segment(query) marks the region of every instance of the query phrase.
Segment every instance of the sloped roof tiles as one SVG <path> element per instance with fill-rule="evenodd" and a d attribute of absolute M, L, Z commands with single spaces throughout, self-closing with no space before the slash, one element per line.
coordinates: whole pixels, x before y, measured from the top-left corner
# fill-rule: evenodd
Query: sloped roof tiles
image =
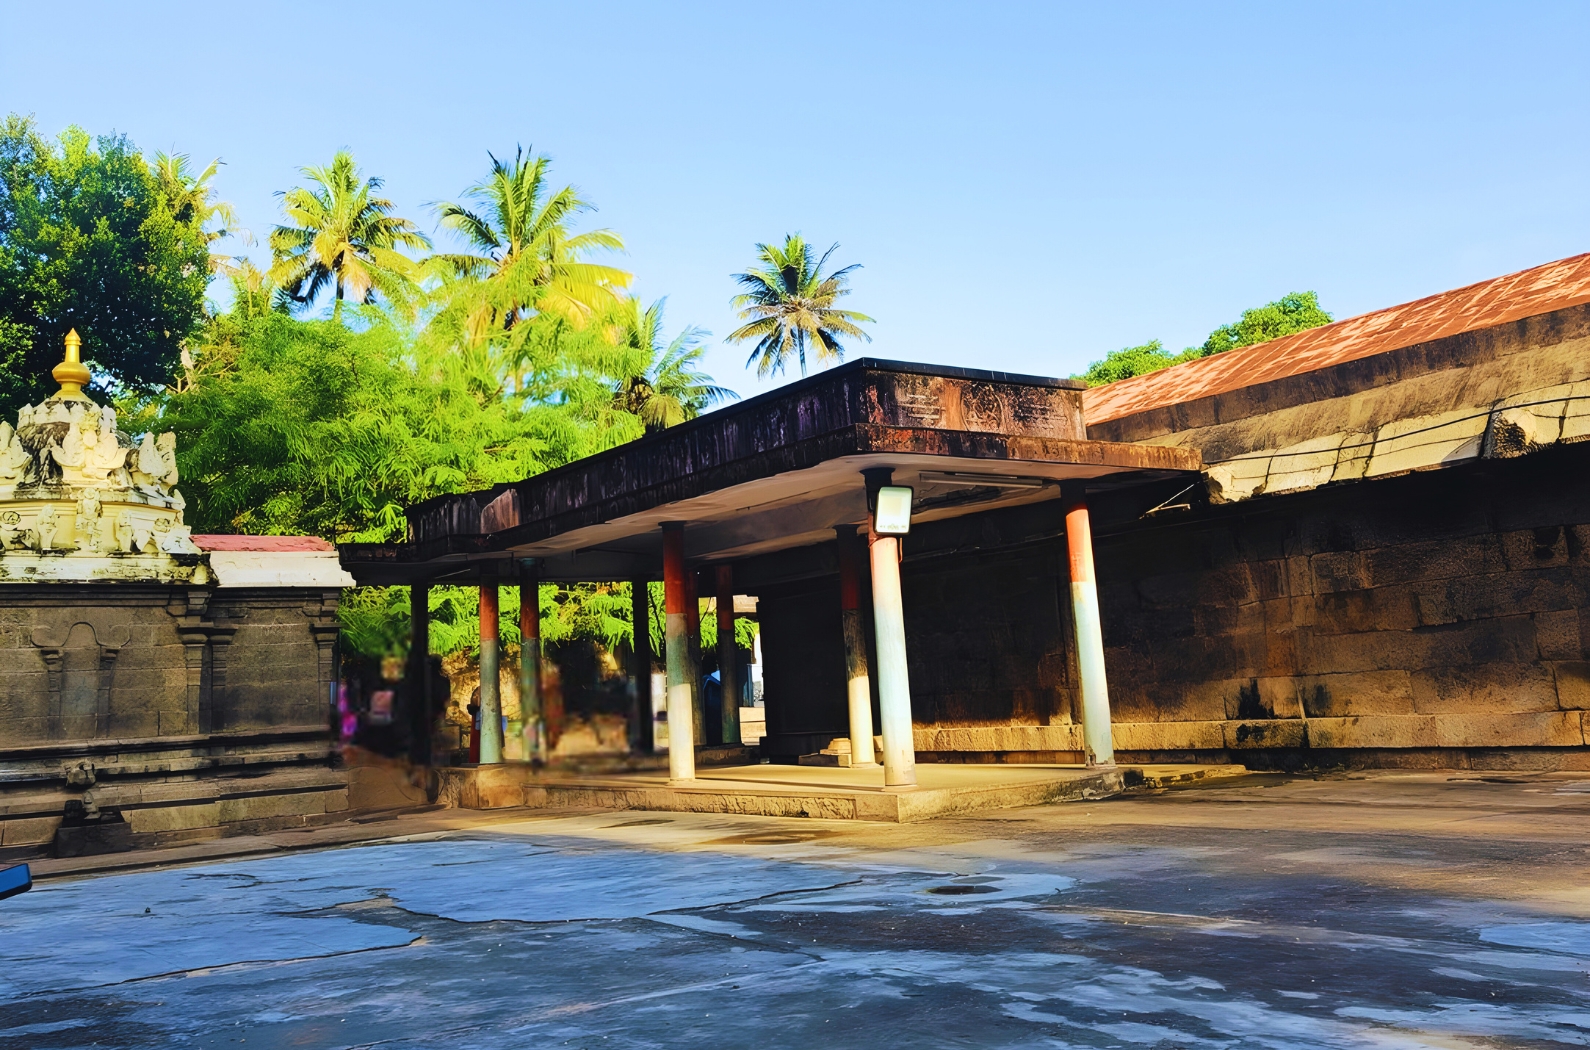
<path fill-rule="evenodd" d="M 1237 349 L 1085 391 L 1084 413 L 1087 423 L 1095 424 L 1263 383 L 1434 340 L 1590 302 L 1590 254 L 1583 254 L 1341 321 L 1262 344 Z"/>

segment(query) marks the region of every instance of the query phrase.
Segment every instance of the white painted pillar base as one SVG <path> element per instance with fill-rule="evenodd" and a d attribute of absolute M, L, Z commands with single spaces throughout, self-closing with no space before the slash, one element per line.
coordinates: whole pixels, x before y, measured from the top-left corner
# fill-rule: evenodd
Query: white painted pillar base
<path fill-rule="evenodd" d="M 692 684 L 692 652 L 687 604 L 694 600 L 687 582 L 683 540 L 683 525 L 679 523 L 663 524 L 665 607 L 665 661 L 667 686 L 666 701 L 670 782 L 687 782 L 695 780 L 695 749 L 697 728 L 695 705 L 695 690 Z"/>
<path fill-rule="evenodd" d="M 842 613 L 847 669 L 847 693 L 852 767 L 872 767 L 878 765 L 875 759 L 870 676 L 867 665 L 861 613 L 860 609 L 844 609 Z"/>
<path fill-rule="evenodd" d="M 668 754 L 670 781 L 691 781 L 695 779 L 695 735 L 693 693 L 689 679 L 688 635 L 686 617 L 683 613 L 670 613 L 666 616 L 665 637 L 666 641 Z"/>
<path fill-rule="evenodd" d="M 870 554 L 877 656 L 885 787 L 907 787 L 916 785 L 913 730 L 900 578 L 898 537 L 879 535 L 870 542 Z"/>
<path fill-rule="evenodd" d="M 1093 562 L 1090 525 L 1087 507 L 1081 493 L 1065 496 L 1065 519 L 1072 607 L 1080 685 L 1085 756 L 1088 766 L 1114 766 L 1113 743 L 1099 608 Z"/>

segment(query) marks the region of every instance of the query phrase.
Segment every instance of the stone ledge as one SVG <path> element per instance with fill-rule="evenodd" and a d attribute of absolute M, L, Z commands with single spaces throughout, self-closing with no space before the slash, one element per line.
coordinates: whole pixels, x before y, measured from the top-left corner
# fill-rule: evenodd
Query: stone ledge
<path fill-rule="evenodd" d="M 741 773 L 731 769 L 684 784 L 669 783 L 664 776 L 637 774 L 603 777 L 536 777 L 525 766 L 501 766 L 440 769 L 443 781 L 439 802 L 467 809 L 544 808 L 650 810 L 891 822 L 911 822 L 976 811 L 1109 797 L 1136 788 L 1154 790 L 1207 777 L 1245 773 L 1242 766 L 1196 767 L 1184 766 L 1110 767 L 994 765 L 978 769 L 918 766 L 922 783 L 911 788 L 884 789 L 881 769 L 863 774 L 848 770 L 818 771 L 815 767 L 753 766 Z"/>

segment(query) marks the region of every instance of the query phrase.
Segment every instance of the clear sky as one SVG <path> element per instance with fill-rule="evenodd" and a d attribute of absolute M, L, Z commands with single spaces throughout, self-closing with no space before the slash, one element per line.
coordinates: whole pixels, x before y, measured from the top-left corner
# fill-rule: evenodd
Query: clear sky
<path fill-rule="evenodd" d="M 1212 328 L 1290 291 L 1311 289 L 1341 318 L 1590 249 L 1590 4 L 862 4 L 504 3 L 51 4 L 0 0 L 0 109 L 34 114 L 48 134 L 76 122 L 92 132 L 125 131 L 140 146 L 226 160 L 218 187 L 260 236 L 275 220 L 275 192 L 346 146 L 407 214 L 434 229 L 426 203 L 455 196 L 518 143 L 552 154 L 557 178 L 575 184 L 601 208 L 590 220 L 623 234 L 640 295 L 668 297 L 669 332 L 691 322 L 713 330 L 709 371 L 744 394 L 760 389 L 741 349 L 721 343 L 733 324 L 730 275 L 750 264 L 754 245 L 796 230 L 861 265 L 849 305 L 875 316 L 874 342 L 855 353 L 1053 375 L 1071 374 L 1111 349 L 1160 337 L 1172 350 L 1201 341 Z"/>

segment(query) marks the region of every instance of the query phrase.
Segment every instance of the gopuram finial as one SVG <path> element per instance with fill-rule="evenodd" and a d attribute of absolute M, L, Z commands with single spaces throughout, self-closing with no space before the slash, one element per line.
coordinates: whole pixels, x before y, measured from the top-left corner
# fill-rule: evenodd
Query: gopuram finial
<path fill-rule="evenodd" d="M 54 398 L 76 400 L 89 400 L 81 389 L 91 381 L 91 374 L 88 368 L 82 364 L 80 355 L 82 341 L 74 327 L 65 337 L 65 359 L 52 370 L 52 376 L 60 385 L 60 389 Z"/>

